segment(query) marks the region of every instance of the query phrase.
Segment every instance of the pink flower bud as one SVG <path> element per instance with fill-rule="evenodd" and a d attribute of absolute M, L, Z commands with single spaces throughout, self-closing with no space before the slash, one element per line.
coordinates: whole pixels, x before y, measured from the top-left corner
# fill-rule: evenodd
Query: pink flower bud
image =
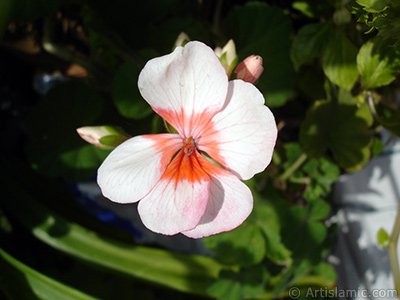
<path fill-rule="evenodd" d="M 119 128 L 108 126 L 86 126 L 88 127 L 83 127 L 76 129 L 81 138 L 87 142 L 99 148 L 104 149 L 113 149 L 117 146 L 124 141 L 130 137 L 126 134 Z"/>
<path fill-rule="evenodd" d="M 244 81 L 249 82 L 253 84 L 256 82 L 261 75 L 264 69 L 262 65 L 263 64 L 263 60 L 261 56 L 256 55 L 252 55 L 248 57 L 238 65 L 234 71 L 235 76 L 236 74 L 236 79 L 241 79 Z"/>

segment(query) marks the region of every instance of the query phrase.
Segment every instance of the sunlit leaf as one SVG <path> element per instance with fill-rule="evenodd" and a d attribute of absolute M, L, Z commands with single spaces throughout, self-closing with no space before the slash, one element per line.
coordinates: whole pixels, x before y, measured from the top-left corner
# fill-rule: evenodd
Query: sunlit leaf
<path fill-rule="evenodd" d="M 324 200 L 320 199 L 319 201 L 314 201 L 311 206 L 310 214 L 309 219 L 313 221 L 319 221 L 327 217 L 330 211 L 330 206 Z"/>
<path fill-rule="evenodd" d="M 69 300 L 73 299 L 80 300 L 94 300 L 96 299 L 78 290 L 64 284 L 33 269 L 15 258 L 0 248 L 0 289 L 11 299 L 30 299 L 34 300 L 38 299 L 49 300 Z"/>
<path fill-rule="evenodd" d="M 322 65 L 324 73 L 332 82 L 341 87 L 350 90 L 358 79 L 358 72 L 356 62 L 357 49 L 342 31 L 338 31 L 333 35 L 323 55 L 322 61 Z"/>
<path fill-rule="evenodd" d="M 381 228 L 377 233 L 377 240 L 379 245 L 383 248 L 387 248 L 389 245 L 390 236 L 389 235 L 385 229 Z"/>
<path fill-rule="evenodd" d="M 356 0 L 357 3 L 362 6 L 364 10 L 368 12 L 375 13 L 380 12 L 386 9 L 390 2 L 390 0 Z"/>
<path fill-rule="evenodd" d="M 361 76 L 361 84 L 363 89 L 370 89 L 390 84 L 400 72 L 400 54 L 397 48 L 390 46 L 387 42 L 377 38 L 370 40 L 361 47 L 357 57 L 357 66 Z"/>

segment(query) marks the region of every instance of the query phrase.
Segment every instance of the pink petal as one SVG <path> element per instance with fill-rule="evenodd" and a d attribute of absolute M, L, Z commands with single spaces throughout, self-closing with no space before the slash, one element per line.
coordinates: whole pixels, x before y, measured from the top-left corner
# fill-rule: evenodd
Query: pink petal
<path fill-rule="evenodd" d="M 208 200 L 208 204 L 205 212 L 197 227 L 191 230 L 181 232 L 185 235 L 192 238 L 199 238 L 222 232 L 231 230 L 242 224 L 252 211 L 253 205 L 253 198 L 250 189 L 233 174 L 214 165 L 202 158 L 201 164 L 204 170 L 211 176 L 210 187 L 210 196 Z"/>
<path fill-rule="evenodd" d="M 195 140 L 200 150 L 204 151 L 226 168 L 243 180 L 249 179 L 257 173 L 261 172 L 267 167 L 271 160 L 277 137 L 277 129 L 274 117 L 270 110 L 264 104 L 265 101 L 263 96 L 255 86 L 241 80 L 229 81 L 229 87 L 226 105 L 212 120 L 205 129 L 201 137 Z"/>
<path fill-rule="evenodd" d="M 160 134 L 156 135 L 143 135 L 132 138 L 123 143 L 113 150 L 105 160 L 98 170 L 97 180 L 104 196 L 115 202 L 124 203 L 130 203 L 138 201 L 151 191 L 160 179 L 175 153 L 180 149 L 182 142 L 181 138 L 175 134 Z"/>
<path fill-rule="evenodd" d="M 146 227 L 155 232 L 170 235 L 176 234 L 182 231 L 192 229 L 198 224 L 205 211 L 209 194 L 209 185 L 210 177 L 204 171 L 198 161 L 200 155 L 196 152 L 191 155 L 186 155 L 181 150 L 173 160 L 160 180 L 153 190 L 144 198 L 139 202 L 138 209 L 142 221 Z"/>
<path fill-rule="evenodd" d="M 187 137 L 191 136 L 196 137 L 200 127 L 204 126 L 223 106 L 226 98 L 228 83 L 228 79 L 224 69 L 219 60 L 212 49 L 200 42 L 190 42 L 183 47 L 178 47 L 170 54 L 150 60 L 145 66 L 139 75 L 138 86 L 141 93 L 144 98 L 152 107 L 155 111 L 176 129 L 183 136 Z"/>

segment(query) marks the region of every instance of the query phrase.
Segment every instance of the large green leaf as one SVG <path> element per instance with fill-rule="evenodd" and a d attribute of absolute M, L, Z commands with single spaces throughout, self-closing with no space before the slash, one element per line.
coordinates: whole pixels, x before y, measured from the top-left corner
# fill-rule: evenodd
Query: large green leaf
<path fill-rule="evenodd" d="M 91 177 L 97 168 L 109 152 L 95 147 L 84 142 L 77 133 L 76 129 L 83 126 L 94 125 L 95 120 L 100 116 L 103 106 L 103 100 L 99 94 L 87 87 L 84 83 L 78 82 L 68 82 L 68 83 L 57 85 L 47 94 L 46 98 L 35 107 L 33 109 L 29 115 L 26 124 L 27 132 L 30 139 L 26 150 L 29 158 L 35 169 L 44 174 L 53 177 L 62 175 L 70 179 L 79 179 Z"/>
<path fill-rule="evenodd" d="M 358 72 L 356 62 L 357 49 L 342 31 L 337 31 L 333 36 L 324 52 L 322 60 L 322 65 L 324 73 L 329 79 L 331 81 L 340 87 L 350 90 L 358 79 Z"/>
<path fill-rule="evenodd" d="M 40 273 L 21 262 L 0 248 L 0 289 L 7 295 L 8 299 L 14 299 L 35 300 L 39 299 L 46 300 L 69 300 L 73 299 L 80 300 L 94 300 L 96 299 L 60 282 L 57 281 L 52 278 Z"/>
<path fill-rule="evenodd" d="M 127 61 L 119 68 L 116 74 L 114 79 L 113 98 L 114 102 L 118 109 L 121 115 L 128 118 L 136 119 L 140 119 L 145 117 L 151 114 L 152 110 L 150 106 L 141 96 L 138 89 L 137 85 L 138 77 L 140 69 L 135 62 L 131 61 Z"/>
<path fill-rule="evenodd" d="M 65 196 L 65 192 L 61 191 L 62 195 L 58 195 L 50 186 L 41 186 L 27 173 L 10 168 L 6 162 L 2 162 L 0 172 L 1 181 L 4 186 L 2 191 L 3 196 L 2 204 L 9 213 L 29 230 L 39 240 L 60 251 L 85 262 L 102 268 L 106 271 L 134 278 L 188 293 L 208 296 L 206 290 L 209 280 L 216 278 L 223 266 L 211 258 L 205 256 L 181 254 L 159 249 L 139 246 L 103 235 L 80 225 L 65 218 L 54 212 L 44 205 L 36 198 L 41 196 L 48 201 L 54 202 Z M 34 185 L 26 184 L 34 181 Z"/>
<path fill-rule="evenodd" d="M 260 264 L 259 265 L 243 268 L 238 272 L 234 272 L 226 270 L 222 271 L 218 279 L 210 284 L 208 290 L 212 295 L 221 300 L 252 299 L 265 293 L 264 287 L 269 276 L 269 275 L 264 265 Z"/>
<path fill-rule="evenodd" d="M 366 120 L 357 116 L 358 107 L 351 105 L 338 104 L 333 101 L 318 101 L 308 110 L 305 121 L 302 124 L 300 130 L 300 140 L 307 155 L 312 158 L 317 158 L 323 155 L 329 149 L 340 166 L 350 171 L 359 169 L 368 161 L 369 155 L 369 146 L 372 140 L 372 134 L 369 132 Z"/>
<path fill-rule="evenodd" d="M 291 57 L 294 64 L 297 70 L 302 64 L 310 61 L 318 56 L 322 54 L 328 44 L 331 36 L 332 30 L 332 25 L 329 21 L 325 23 L 315 23 L 306 25 L 301 28 L 295 37 L 291 49 Z"/>
<path fill-rule="evenodd" d="M 325 226 L 320 222 L 314 221 L 309 215 L 309 207 L 293 206 L 288 210 L 287 217 L 288 219 L 284 225 L 283 231 L 284 233 L 284 241 L 293 252 L 294 258 L 301 260 L 310 255 L 315 248 L 322 243 L 326 236 L 327 230 Z"/>
<path fill-rule="evenodd" d="M 291 30 L 290 19 L 278 8 L 269 6 L 264 3 L 258 2 L 251 2 L 242 7 L 235 7 L 229 14 L 227 18 L 226 24 L 227 35 L 234 40 L 240 60 L 244 59 L 248 56 L 254 54 L 260 55 L 263 59 L 264 71 L 259 80 L 257 85 L 266 98 L 266 104 L 269 106 L 279 106 L 284 104 L 288 99 L 292 92 L 292 83 L 294 76 L 294 71 L 290 57 L 290 34 Z"/>
<path fill-rule="evenodd" d="M 363 89 L 370 89 L 390 84 L 400 72 L 400 54 L 397 48 L 390 45 L 385 41 L 379 38 L 375 38 L 370 40 L 362 46 L 357 56 L 357 66 L 361 76 L 361 84 Z"/>
<path fill-rule="evenodd" d="M 229 264 L 233 265 L 237 264 L 242 265 L 250 265 L 258 263 L 265 257 L 266 247 L 265 239 L 259 227 L 248 220 L 237 228 L 231 231 L 222 233 L 204 238 L 203 240 L 208 249 L 212 250 L 216 255 L 218 260 L 225 264 Z"/>
<path fill-rule="evenodd" d="M 291 262 L 291 251 L 289 251 L 281 241 L 280 230 L 279 218 L 275 208 L 271 202 L 275 199 L 270 197 L 269 201 L 256 201 L 256 209 L 254 213 L 256 218 L 256 221 L 265 236 L 266 246 L 266 255 L 268 259 L 275 263 L 280 265 L 284 265 L 288 266 Z"/>

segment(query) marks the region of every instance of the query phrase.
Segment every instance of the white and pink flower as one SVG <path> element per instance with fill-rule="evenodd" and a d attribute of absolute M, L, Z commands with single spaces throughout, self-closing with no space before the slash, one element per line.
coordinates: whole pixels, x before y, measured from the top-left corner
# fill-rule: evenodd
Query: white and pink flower
<path fill-rule="evenodd" d="M 138 85 L 141 95 L 162 118 L 176 129 L 177 134 L 171 133 L 136 136 L 126 141 L 113 150 L 98 170 L 98 183 L 104 195 L 113 201 L 121 203 L 131 203 L 139 201 L 138 210 L 144 225 L 154 232 L 170 235 L 181 233 L 189 237 L 198 238 L 233 229 L 240 225 L 251 213 L 253 206 L 253 199 L 250 189 L 240 180 L 247 180 L 265 169 L 270 163 L 277 136 L 276 124 L 272 113 L 264 104 L 265 100 L 257 88 L 252 84 L 239 80 L 228 81 L 227 75 L 218 58 L 212 49 L 200 42 L 190 42 L 184 47 L 178 47 L 170 54 L 150 60 L 144 67 L 139 76 Z M 219 167 L 210 161 L 218 161 Z"/>

